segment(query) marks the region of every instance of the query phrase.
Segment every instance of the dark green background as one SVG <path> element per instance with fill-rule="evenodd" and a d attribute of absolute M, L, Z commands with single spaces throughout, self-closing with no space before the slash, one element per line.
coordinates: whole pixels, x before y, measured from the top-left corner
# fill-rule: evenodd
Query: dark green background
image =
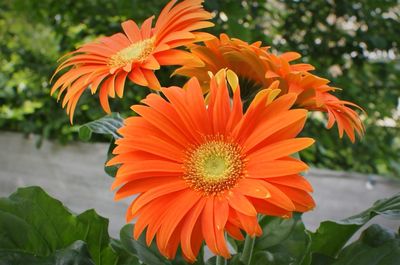
<path fill-rule="evenodd" d="M 315 166 L 400 177 L 400 123 L 398 119 L 394 127 L 378 126 L 379 120 L 393 116 L 400 96 L 400 65 L 398 57 L 398 48 L 400 37 L 400 6 L 396 0 L 332 1 L 315 0 L 295 1 L 267 1 L 210 0 L 205 3 L 206 9 L 214 12 L 216 27 L 209 31 L 215 34 L 225 32 L 234 37 L 238 37 L 248 41 L 262 40 L 265 45 L 271 45 L 274 52 L 297 51 L 304 55 L 302 60 L 317 66 L 315 73 L 332 80 L 333 85 L 344 89 L 336 95 L 342 99 L 353 101 L 363 107 L 369 113 L 366 122 L 367 132 L 365 138 L 353 145 L 346 139 L 340 140 L 335 129 L 328 131 L 324 129 L 324 121 L 316 117 L 310 119 L 303 134 L 316 138 L 317 144 L 303 154 L 303 159 Z M 66 52 L 74 49 L 80 44 L 93 40 L 100 35 L 108 35 L 120 31 L 120 23 L 130 17 L 140 23 L 147 17 L 158 13 L 166 1 L 150 0 L 89 0 L 83 1 L 67 0 L 63 1 L 51 0 L 32 1 L 20 0 L 1 0 L 0 5 L 0 129 L 40 134 L 45 138 L 51 138 L 66 142 L 77 139 L 77 126 L 104 115 L 96 98 L 87 93 L 82 96 L 75 117 L 75 126 L 70 126 L 67 116 L 55 99 L 49 96 L 49 79 L 57 64 L 57 59 Z M 129 106 L 141 99 L 149 91 L 136 86 L 130 86 L 123 100 L 112 100 L 112 109 L 130 116 Z M 157 72 L 163 86 L 182 82 L 183 78 L 168 79 L 171 69 L 165 69 Z"/>

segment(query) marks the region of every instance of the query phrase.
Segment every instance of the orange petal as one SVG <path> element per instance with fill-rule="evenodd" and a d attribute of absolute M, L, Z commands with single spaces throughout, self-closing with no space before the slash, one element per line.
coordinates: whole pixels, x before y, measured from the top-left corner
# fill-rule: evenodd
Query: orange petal
<path fill-rule="evenodd" d="M 123 71 L 122 73 L 118 74 L 117 78 L 116 76 L 115 86 L 115 90 L 118 97 L 122 98 L 125 84 L 126 78 L 128 74 L 128 73 Z"/>
<path fill-rule="evenodd" d="M 236 240 L 244 240 L 244 237 L 240 230 L 237 226 L 235 226 L 229 222 L 228 221 L 225 227 L 226 230 L 229 235 Z"/>
<path fill-rule="evenodd" d="M 211 251 L 212 252 L 217 255 L 219 252 L 216 240 L 214 230 L 215 232 L 214 213 L 214 204 L 213 202 L 214 198 L 210 196 L 207 200 L 201 216 L 202 232 L 208 247 Z"/>
<path fill-rule="evenodd" d="M 139 85 L 144 86 L 148 86 L 148 82 L 144 75 L 142 71 L 139 67 L 135 67 L 129 74 L 128 76 L 131 81 Z"/>
<path fill-rule="evenodd" d="M 151 201 L 161 196 L 178 191 L 183 190 L 187 188 L 187 184 L 184 180 L 178 179 L 167 184 L 161 185 L 147 191 L 137 198 L 132 206 L 131 210 L 133 215 L 135 215 L 138 210 L 145 205 Z"/>
<path fill-rule="evenodd" d="M 111 112 L 108 99 L 108 91 L 110 84 L 111 86 L 112 78 L 109 78 L 105 80 L 101 86 L 99 96 L 101 105 L 104 111 L 108 113 L 108 114 L 111 113 Z"/>
<path fill-rule="evenodd" d="M 243 228 L 246 232 L 248 234 L 252 237 L 261 235 L 262 234 L 262 230 L 258 223 L 257 216 L 250 216 L 243 214 L 240 212 L 236 212 L 236 213 L 241 224 Z"/>
<path fill-rule="evenodd" d="M 284 193 L 288 197 L 292 200 L 296 207 L 296 211 L 301 212 L 309 211 L 315 207 L 315 203 L 312 197 L 306 192 L 302 190 L 282 185 L 276 185 L 275 183 L 274 187 L 275 186 Z"/>
<path fill-rule="evenodd" d="M 198 237 L 202 238 L 202 236 L 196 235 L 196 232 L 201 234 L 201 229 L 200 231 L 194 231 L 196 223 L 201 223 L 197 221 L 199 221 L 200 215 L 204 208 L 207 199 L 201 198 L 196 205 L 192 208 L 183 221 L 183 225 L 181 233 L 181 245 L 182 251 L 187 258 L 191 261 L 195 261 L 198 252 L 193 247 L 193 241 L 192 237 Z"/>
<path fill-rule="evenodd" d="M 114 197 L 114 200 L 119 200 L 129 196 L 132 196 L 138 193 L 147 191 L 148 190 L 155 186 L 166 184 L 177 179 L 177 177 L 151 177 L 149 178 L 141 179 L 129 182 L 121 187 L 122 188 L 119 188 Z"/>
<path fill-rule="evenodd" d="M 279 177 L 298 173 L 304 171 L 308 169 L 308 165 L 299 160 L 295 161 L 281 160 L 267 161 L 260 164 L 258 161 L 250 160 L 247 165 L 248 177 L 251 178 L 264 178 Z"/>
<path fill-rule="evenodd" d="M 144 69 L 142 69 L 142 72 L 147 81 L 148 87 L 155 90 L 160 90 L 161 88 L 161 86 L 157 78 L 152 70 Z"/>
<path fill-rule="evenodd" d="M 228 250 L 225 237 L 225 226 L 228 219 L 229 210 L 229 206 L 226 200 L 222 198 L 215 197 L 214 202 L 215 234 L 216 242 L 218 250 L 220 255 L 226 258 L 229 258 L 230 256 L 229 250 Z"/>
<path fill-rule="evenodd" d="M 236 210 L 243 213 L 243 214 L 251 216 L 255 216 L 258 214 L 257 213 L 254 207 L 250 202 L 245 196 L 238 192 L 235 192 L 229 191 L 226 199 L 228 200 L 230 206 Z"/>
<path fill-rule="evenodd" d="M 184 217 L 195 205 L 201 198 L 200 194 L 191 190 L 184 190 L 186 191 L 173 199 L 174 202 L 170 205 L 169 209 L 166 213 L 164 220 L 160 227 L 160 229 L 157 235 L 157 244 L 160 249 L 167 249 L 168 244 L 174 231 L 178 225 Z"/>
<path fill-rule="evenodd" d="M 193 67 L 200 67 L 204 65 L 204 63 L 196 57 L 190 53 L 185 51 L 179 50 L 166 50 L 168 51 L 164 51 L 154 54 L 155 59 L 157 60 L 160 65 L 184 65 L 188 66 L 189 65 Z"/>
<path fill-rule="evenodd" d="M 289 139 L 273 143 L 273 144 L 265 146 L 261 148 L 254 152 L 250 152 L 246 157 L 250 160 L 265 161 L 269 161 L 277 159 L 293 154 L 306 148 L 313 144 L 315 141 L 311 138 L 296 138 L 292 139 Z"/>
<path fill-rule="evenodd" d="M 295 207 L 292 201 L 282 190 L 271 184 L 267 182 L 264 183 L 264 184 L 266 188 L 270 191 L 271 197 L 266 199 L 266 201 L 275 205 L 288 211 L 294 211 Z"/>
<path fill-rule="evenodd" d="M 123 22 L 121 25 L 125 33 L 131 42 L 131 43 L 135 43 L 142 40 L 141 33 L 139 28 L 137 24 L 132 20 L 130 20 Z"/>
<path fill-rule="evenodd" d="M 234 189 L 240 192 L 244 195 L 251 197 L 265 199 L 265 198 L 269 198 L 271 196 L 269 191 L 262 184 L 263 180 L 252 179 L 246 178 L 247 179 L 242 179 L 238 184 L 237 188 Z"/>
<path fill-rule="evenodd" d="M 270 178 L 267 181 L 274 184 L 278 184 L 303 190 L 309 192 L 313 192 L 313 189 L 311 185 L 303 176 L 297 175 L 289 175 L 291 176 L 286 176 Z"/>
<path fill-rule="evenodd" d="M 151 37 L 152 21 L 154 18 L 154 16 L 151 16 L 145 20 L 141 26 L 141 35 L 143 40 L 147 39 Z"/>

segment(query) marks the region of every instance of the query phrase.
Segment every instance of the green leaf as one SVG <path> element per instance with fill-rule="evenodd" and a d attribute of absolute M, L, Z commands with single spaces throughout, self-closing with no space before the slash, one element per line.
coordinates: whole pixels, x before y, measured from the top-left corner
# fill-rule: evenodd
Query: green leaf
<path fill-rule="evenodd" d="M 400 237 L 380 226 L 375 223 L 365 230 L 357 241 L 344 248 L 339 257 L 332 265 L 366 265 L 364 264 L 373 265 L 396 265 L 400 264 Z"/>
<path fill-rule="evenodd" d="M 274 260 L 274 258 L 273 254 L 267 251 L 258 251 L 253 255 L 252 265 L 259 265 L 272 264 L 276 264 Z"/>
<path fill-rule="evenodd" d="M 117 171 L 119 167 L 118 165 L 108 166 L 106 165 L 109 160 L 114 157 L 113 153 L 112 153 L 115 147 L 116 147 L 115 140 L 116 139 L 112 139 L 109 146 L 107 153 L 107 159 L 104 165 L 104 170 L 109 176 L 114 178 L 116 175 Z"/>
<path fill-rule="evenodd" d="M 216 256 L 214 256 L 210 258 L 206 261 L 205 265 L 215 265 L 216 263 L 216 259 L 217 261 Z"/>
<path fill-rule="evenodd" d="M 115 140 L 121 137 L 116 130 L 123 126 L 123 118 L 117 113 L 113 113 L 103 117 L 97 120 L 87 123 L 83 125 L 79 128 L 79 135 L 82 140 L 87 141 L 91 139 L 93 133 L 100 134 L 104 134 L 111 135 Z"/>
<path fill-rule="evenodd" d="M 65 265 L 69 264 L 74 265 L 96 265 L 91 258 L 86 245 L 83 241 L 76 241 L 71 245 L 66 248 L 58 250 L 52 255 L 47 257 L 38 257 L 31 254 L 26 253 L 18 251 L 6 251 L 0 250 L 0 265 L 23 265 L 27 264 L 32 265 L 49 265 L 60 264 Z"/>
<path fill-rule="evenodd" d="M 19 253 L 26 258 L 30 255 L 38 257 L 45 261 L 47 257 L 54 256 L 56 252 L 69 246 L 79 239 L 83 241 L 87 244 L 88 254 L 88 258 L 91 258 L 95 264 L 115 264 L 122 265 L 128 259 L 127 255 L 123 256 L 120 251 L 111 245 L 108 233 L 108 220 L 100 216 L 93 210 L 89 210 L 79 215 L 74 215 L 59 201 L 52 198 L 39 187 L 30 187 L 19 189 L 9 197 L 0 199 L 0 252 L 5 256 L 9 255 L 15 256 Z M 138 264 L 136 261 L 130 264 Z"/>
<path fill-rule="evenodd" d="M 312 242 L 311 249 L 311 253 L 319 253 L 334 258 L 338 255 L 341 250 L 351 237 L 355 233 L 366 223 L 376 215 L 381 215 L 387 218 L 396 219 L 400 219 L 400 194 L 396 194 L 395 196 L 387 199 L 378 200 L 372 207 L 361 213 L 345 219 L 341 221 L 328 221 L 322 222 L 320 226 L 315 233 L 311 233 Z"/>
<path fill-rule="evenodd" d="M 263 229 L 263 233 L 261 237 L 256 238 L 255 249 L 263 250 L 273 246 L 277 245 L 287 238 L 291 233 L 295 226 L 298 220 L 296 220 L 293 218 L 288 219 L 284 219 L 276 217 L 268 216 L 264 216 L 260 221 L 260 225 Z"/>
<path fill-rule="evenodd" d="M 292 219 L 284 219 L 276 217 L 265 216 L 259 221 L 263 229 L 263 235 L 256 239 L 254 257 L 252 264 L 262 264 L 262 262 L 268 260 L 270 264 L 282 265 L 285 264 L 309 264 L 308 249 L 311 246 L 310 237 L 301 220 L 301 215 L 296 213 Z"/>
<path fill-rule="evenodd" d="M 162 256 L 158 251 L 157 247 L 153 244 L 149 247 L 147 246 L 145 238 L 145 234 L 144 232 L 136 242 L 133 237 L 133 231 L 134 225 L 130 224 L 125 226 L 121 229 L 120 234 L 121 242 L 125 249 L 135 256 L 139 258 L 144 264 L 151 265 L 171 265 L 171 262 Z"/>

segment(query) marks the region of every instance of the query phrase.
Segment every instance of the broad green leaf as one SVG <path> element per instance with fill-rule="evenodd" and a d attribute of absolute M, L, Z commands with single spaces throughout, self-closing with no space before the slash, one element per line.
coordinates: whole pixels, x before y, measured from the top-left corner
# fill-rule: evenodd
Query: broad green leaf
<path fill-rule="evenodd" d="M 129 224 L 123 227 L 120 232 L 120 236 L 121 242 L 125 249 L 135 256 L 139 258 L 144 264 L 149 265 L 171 265 L 171 262 L 162 256 L 158 251 L 155 245 L 153 244 L 149 247 L 147 246 L 144 233 L 140 237 L 136 242 L 133 237 L 133 231 L 134 225 Z"/>
<path fill-rule="evenodd" d="M 101 134 L 105 134 L 110 135 L 115 139 L 122 137 L 118 134 L 117 130 L 121 127 L 123 126 L 123 118 L 118 114 L 120 113 L 113 113 L 111 114 L 103 117 L 97 120 L 87 123 L 83 125 L 79 128 L 79 135 L 81 139 L 87 141 L 91 139 L 92 135 L 92 133 Z"/>
<path fill-rule="evenodd" d="M 400 219 L 400 194 L 397 194 L 390 198 L 379 200 L 370 208 L 361 213 L 345 219 L 341 221 L 328 221 L 322 222 L 320 226 L 315 233 L 311 233 L 312 243 L 311 252 L 315 253 L 319 253 L 333 258 L 337 256 L 341 250 L 352 236 L 355 233 L 367 222 L 375 216 L 380 215 L 387 218 Z"/>
<path fill-rule="evenodd" d="M 8 253 L 19 253 L 22 255 L 34 255 L 45 260 L 59 250 L 66 248 L 78 240 L 82 240 L 87 244 L 87 248 L 94 263 L 98 265 L 116 264 L 121 265 L 128 259 L 127 255 L 121 257 L 121 252 L 111 245 L 108 233 L 108 220 L 100 216 L 93 210 L 89 210 L 79 215 L 74 215 L 59 201 L 52 198 L 39 187 L 29 187 L 19 189 L 9 197 L 0 199 L 0 251 L 4 256 Z M 136 261 L 130 264 L 138 264 Z"/>
<path fill-rule="evenodd" d="M 257 251 L 253 257 L 252 261 L 252 265 L 259 265 L 272 264 L 276 264 L 275 260 L 274 262 L 274 258 L 273 254 L 267 251 Z"/>
<path fill-rule="evenodd" d="M 295 227 L 298 220 L 293 219 L 295 218 L 285 219 L 276 217 L 268 216 L 264 216 L 260 221 L 260 225 L 263 229 L 263 235 L 257 238 L 256 237 L 255 248 L 259 250 L 263 250 L 278 244 L 287 238 Z"/>
<path fill-rule="evenodd" d="M 18 251 L 6 251 L 0 250 L 0 265 L 23 265 L 27 264 L 32 265 L 52 265 L 56 264 L 65 265 L 69 264 L 74 265 L 96 265 L 91 258 L 86 245 L 83 241 L 76 241 L 71 245 L 66 248 L 58 250 L 50 256 L 46 257 L 40 257 L 30 254 Z"/>
<path fill-rule="evenodd" d="M 309 264 L 308 249 L 311 243 L 310 238 L 301 220 L 301 215 L 297 214 L 291 219 L 284 219 L 276 217 L 265 216 L 261 219 L 260 224 L 263 229 L 263 235 L 256 239 L 255 248 L 252 264 L 262 264 L 263 260 L 268 259 L 270 264 L 282 265 L 297 264 Z"/>
<path fill-rule="evenodd" d="M 396 265 L 400 264 L 400 238 L 398 234 L 397 235 L 376 224 L 374 224 L 365 230 L 357 241 L 344 248 L 336 261 L 331 264 L 334 265 L 366 265 L 364 264 L 373 265 Z"/>

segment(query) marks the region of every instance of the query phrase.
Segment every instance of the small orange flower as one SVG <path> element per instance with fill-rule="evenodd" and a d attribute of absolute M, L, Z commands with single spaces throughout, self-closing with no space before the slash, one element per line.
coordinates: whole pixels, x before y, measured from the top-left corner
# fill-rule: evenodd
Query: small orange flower
<path fill-rule="evenodd" d="M 121 164 L 112 187 L 117 190 L 115 198 L 119 199 L 138 194 L 129 207 L 127 213 L 127 222 L 137 218 L 134 231 L 134 238 L 138 238 L 146 228 L 146 240 L 149 245 L 155 237 L 160 252 L 168 258 L 173 259 L 180 244 L 184 258 L 190 261 L 195 261 L 203 240 L 211 251 L 226 258 L 230 256 L 226 243 L 225 232 L 234 238 L 240 240 L 244 239 L 241 230 L 252 236 L 259 236 L 262 232 L 257 220 L 258 213 L 289 218 L 293 211 L 304 212 L 314 208 L 314 202 L 309 193 L 313 188 L 299 173 L 309 168 L 306 164 L 290 156 L 315 142 L 309 138 L 295 138 L 302 129 L 306 119 L 307 111 L 303 109 L 290 109 L 296 100 L 296 94 L 290 93 L 273 101 L 275 89 L 261 90 L 244 114 L 237 76 L 231 71 L 222 70 L 210 79 L 210 89 L 207 106 L 199 83 L 196 78 L 191 78 L 184 89 L 177 87 L 162 88 L 161 92 L 165 97 L 152 93 L 142 101 L 146 105 L 136 105 L 131 108 L 139 115 L 125 120 L 125 126 L 118 131 L 124 137 L 118 140 L 114 152 L 115 156 L 107 165 Z M 232 90 L 234 99 L 230 99 L 229 86 Z"/>
<path fill-rule="evenodd" d="M 203 66 L 184 65 L 176 70 L 174 74 L 184 75 L 189 77 L 196 76 L 202 85 L 204 92 L 207 92 L 209 85 L 209 79 L 208 72 L 216 73 L 220 70 L 226 68 L 230 69 L 239 75 L 240 81 L 244 87 L 241 89 L 256 91 L 268 87 L 274 81 L 265 74 L 272 68 L 262 59 L 270 55 L 268 46 L 262 47 L 260 41 L 250 44 L 239 39 L 234 38 L 230 38 L 225 34 L 221 34 L 219 39 L 217 38 L 204 42 L 204 46 L 194 44 L 189 46 L 191 53 L 204 62 Z M 307 71 L 315 69 L 311 65 L 305 64 L 293 64 L 288 66 L 288 70 L 292 72 Z M 290 52 L 282 54 L 279 58 L 286 60 L 291 59 L 296 53 Z M 241 91 L 245 93 L 250 91 Z"/>
<path fill-rule="evenodd" d="M 341 138 L 344 131 L 354 143 L 355 139 L 355 131 L 361 136 L 364 132 L 364 128 L 359 116 L 350 106 L 361 109 L 358 106 L 350 102 L 340 100 L 329 93 L 335 91 L 335 88 L 328 86 L 329 80 L 323 79 L 308 72 L 315 68 L 308 64 L 290 64 L 301 57 L 298 53 L 292 52 L 284 53 L 278 56 L 269 52 L 269 47 L 262 47 L 260 42 L 249 44 L 243 41 L 229 37 L 222 33 L 219 38 L 205 41 L 204 45 L 190 45 L 191 52 L 197 57 L 205 63 L 202 66 L 184 65 L 176 70 L 175 74 L 198 77 L 203 88 L 203 92 L 207 92 L 209 83 L 208 72 L 215 73 L 224 68 L 229 68 L 236 72 L 239 76 L 242 89 L 242 95 L 246 98 L 253 96 L 256 92 L 271 85 L 275 80 L 279 81 L 280 96 L 290 93 L 296 93 L 298 97 L 295 105 L 311 110 L 323 111 L 328 113 L 328 128 L 331 128 L 336 121 Z"/>
<path fill-rule="evenodd" d="M 144 21 L 140 29 L 134 21 L 129 20 L 122 23 L 123 33 L 118 33 L 111 36 L 101 38 L 94 42 L 85 44 L 77 50 L 66 55 L 73 55 L 62 62 L 55 72 L 54 76 L 63 69 L 70 68 L 67 72 L 60 76 L 51 89 L 51 95 L 59 89 L 58 100 L 64 92 L 66 92 L 62 103 L 63 108 L 67 105 L 67 112 L 72 120 L 76 105 L 83 91 L 89 86 L 92 94 L 99 92 L 101 106 L 106 112 L 110 112 L 108 97 L 123 96 L 125 82 L 127 77 L 134 83 L 154 89 L 160 89 L 160 84 L 154 73 L 162 65 L 180 65 L 184 64 L 195 65 L 202 65 L 201 61 L 196 60 L 190 53 L 175 49 L 180 46 L 212 38 L 212 35 L 202 32 L 192 32 L 194 31 L 214 25 L 207 20 L 211 18 L 211 14 L 203 9 L 201 4 L 204 0 L 185 0 L 177 4 L 177 0 L 172 0 L 165 7 L 160 14 L 153 29 L 152 24 L 153 16 Z"/>

